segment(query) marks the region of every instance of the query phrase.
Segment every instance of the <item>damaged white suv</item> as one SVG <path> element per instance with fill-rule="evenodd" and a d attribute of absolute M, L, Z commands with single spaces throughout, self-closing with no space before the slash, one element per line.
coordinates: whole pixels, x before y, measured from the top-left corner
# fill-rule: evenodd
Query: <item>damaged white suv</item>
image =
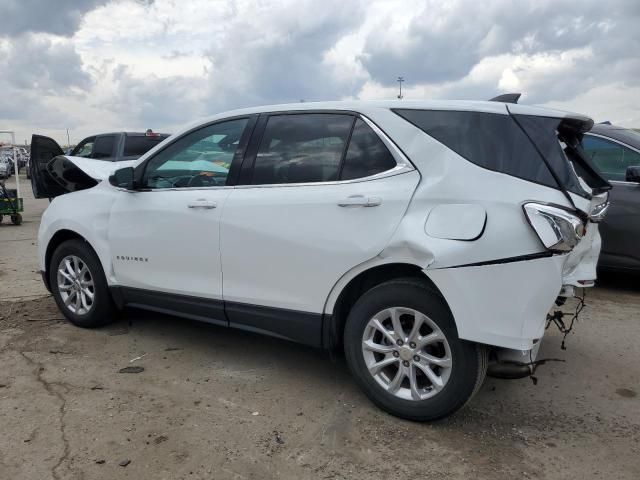
<path fill-rule="evenodd" d="M 342 348 L 356 381 L 373 402 L 394 415 L 415 420 L 434 420 L 459 410 L 481 386 L 489 363 L 526 362 L 534 359 L 545 329 L 546 315 L 559 295 L 570 295 L 574 287 L 593 285 L 600 244 L 597 222 L 606 211 L 608 185 L 591 166 L 581 147 L 582 135 L 594 122 L 581 115 L 500 102 L 390 102 L 308 103 L 255 108 L 221 114 L 176 133 L 136 161 L 117 164 L 64 156 L 54 140 L 34 135 L 31 151 L 31 179 L 36 197 L 56 197 L 43 215 L 38 238 L 42 275 L 63 314 L 77 326 L 94 327 L 112 321 L 114 310 L 128 305 L 275 336 L 329 349 Z"/>

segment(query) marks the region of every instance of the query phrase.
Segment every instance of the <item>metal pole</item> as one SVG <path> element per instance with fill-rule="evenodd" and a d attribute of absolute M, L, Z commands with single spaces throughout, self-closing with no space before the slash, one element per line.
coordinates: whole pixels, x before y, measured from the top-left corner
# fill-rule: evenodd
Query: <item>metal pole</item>
<path fill-rule="evenodd" d="M 17 153 L 16 155 L 17 150 L 15 144 L 15 136 L 14 132 L 10 132 L 11 137 L 12 141 L 12 146 L 14 166 L 14 170 L 16 178 L 16 202 L 18 201 L 17 199 L 21 197 L 20 189 L 19 172 L 17 160 Z"/>
<path fill-rule="evenodd" d="M 400 99 L 404 98 L 403 97 L 402 92 L 402 84 L 405 80 L 404 81 L 404 77 L 400 76 L 397 77 L 397 81 L 399 84 L 399 94 L 397 98 Z"/>
<path fill-rule="evenodd" d="M 67 148 L 71 147 L 70 146 L 69 131 L 67 127 L 66 131 L 67 135 Z"/>

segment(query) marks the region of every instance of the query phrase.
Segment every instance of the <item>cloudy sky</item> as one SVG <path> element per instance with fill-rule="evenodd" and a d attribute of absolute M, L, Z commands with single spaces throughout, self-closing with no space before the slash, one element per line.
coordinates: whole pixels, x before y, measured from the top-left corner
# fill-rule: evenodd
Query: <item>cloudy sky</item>
<path fill-rule="evenodd" d="M 502 92 L 523 92 L 522 103 L 547 105 L 589 114 L 599 121 L 606 120 L 640 128 L 640 0 L 563 1 L 443 0 L 83 0 L 0 0 L 0 129 L 14 129 L 21 143 L 34 132 L 47 134 L 66 144 L 65 128 L 69 128 L 73 144 L 90 134 L 113 130 L 174 130 L 177 126 L 227 109 L 260 104 L 321 100 L 394 98 L 397 94 L 396 76 L 405 76 L 404 98 L 487 99 Z"/>

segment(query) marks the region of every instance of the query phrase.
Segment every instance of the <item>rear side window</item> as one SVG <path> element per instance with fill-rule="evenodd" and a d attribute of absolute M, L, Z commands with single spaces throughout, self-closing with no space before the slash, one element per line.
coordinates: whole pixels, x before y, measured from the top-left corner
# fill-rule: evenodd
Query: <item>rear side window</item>
<path fill-rule="evenodd" d="M 270 116 L 263 134 L 255 161 L 252 180 L 253 185 L 269 184 L 305 183 L 333 181 L 338 179 L 340 166 L 354 120 L 353 116 L 338 114 L 288 114 Z"/>
<path fill-rule="evenodd" d="M 358 119 L 355 124 L 351 137 L 349 145 L 340 177 L 341 180 L 347 180 L 361 178 L 377 174 L 392 169 L 397 165 L 395 160 L 384 143 L 374 131 L 363 120 Z"/>
<path fill-rule="evenodd" d="M 94 143 L 92 158 L 98 159 L 102 159 L 109 158 L 113 156 L 113 150 L 115 137 L 112 135 L 97 137 Z"/>
<path fill-rule="evenodd" d="M 125 142 L 123 154 L 124 157 L 133 156 L 141 156 L 164 140 L 167 136 L 156 135 L 158 136 L 128 135 L 125 138 Z"/>
<path fill-rule="evenodd" d="M 511 116 L 507 115 L 478 112 L 442 111 L 398 109 L 393 111 L 414 125 L 449 148 L 476 165 L 495 171 L 554 188 L 559 186 L 533 145 Z M 561 153 L 557 137 L 551 136 L 557 149 Z"/>

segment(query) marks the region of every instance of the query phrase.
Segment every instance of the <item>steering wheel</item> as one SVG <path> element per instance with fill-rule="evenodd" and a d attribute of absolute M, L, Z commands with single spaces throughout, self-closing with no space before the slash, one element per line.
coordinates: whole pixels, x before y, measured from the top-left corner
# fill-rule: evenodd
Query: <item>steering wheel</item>
<path fill-rule="evenodd" d="M 200 172 L 189 179 L 187 187 L 202 187 L 217 186 L 217 183 L 213 175 L 208 172 Z"/>

